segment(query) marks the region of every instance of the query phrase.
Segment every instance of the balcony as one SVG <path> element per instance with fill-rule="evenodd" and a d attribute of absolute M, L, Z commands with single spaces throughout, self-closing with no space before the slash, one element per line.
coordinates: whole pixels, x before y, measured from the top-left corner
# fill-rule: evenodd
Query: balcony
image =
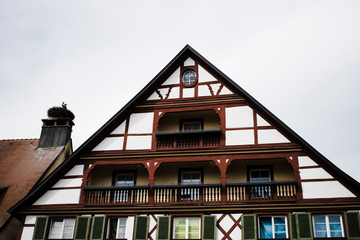
<path fill-rule="evenodd" d="M 124 187 L 112 186 L 105 187 L 103 186 L 84 186 L 84 204 L 89 205 L 124 205 L 128 206 L 137 205 L 175 205 L 190 204 L 227 203 L 245 203 L 268 202 L 291 201 L 296 201 L 297 189 L 297 181 L 278 181 L 280 182 L 258 183 L 251 183 L 247 182 L 241 183 L 226 183 L 225 192 L 222 192 L 221 184 L 207 184 L 185 185 L 154 185 L 151 191 L 148 185 L 142 186 L 128 186 Z"/>
<path fill-rule="evenodd" d="M 220 145 L 220 141 L 221 133 L 220 129 L 215 129 L 211 130 L 203 130 L 189 131 L 167 132 L 158 132 L 156 135 L 156 149 L 172 149 L 195 148 L 208 148 L 217 147 Z"/>

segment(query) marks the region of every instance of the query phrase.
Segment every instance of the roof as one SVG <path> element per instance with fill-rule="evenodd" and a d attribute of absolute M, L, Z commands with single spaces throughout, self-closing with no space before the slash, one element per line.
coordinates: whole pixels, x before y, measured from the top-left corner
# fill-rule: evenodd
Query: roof
<path fill-rule="evenodd" d="M 0 194 L 3 196 L 0 196 L 0 228 L 3 226 L 10 216 L 7 212 L 9 208 L 24 197 L 31 189 L 59 154 L 64 147 L 48 148 L 37 148 L 39 141 L 38 139 L 25 139 L 23 140 L 0 140 Z"/>
<path fill-rule="evenodd" d="M 273 114 L 254 98 L 196 51 L 191 46 L 187 45 L 151 80 L 151 81 L 120 110 L 86 141 L 66 160 L 44 181 L 35 189 L 28 194 L 24 199 L 8 211 L 14 213 L 27 204 L 36 200 L 38 196 L 37 194 L 41 194 L 45 192 L 47 187 L 53 184 L 64 174 L 68 171 L 76 164 L 76 160 L 83 154 L 91 150 L 100 143 L 104 136 L 112 132 L 118 125 L 118 123 L 126 119 L 134 110 L 137 106 L 147 99 L 187 58 L 191 58 L 199 62 L 199 64 L 209 72 L 216 78 L 219 79 L 232 91 L 245 99 L 245 101 L 261 115 L 267 119 L 288 138 L 300 145 L 307 154 L 315 159 L 318 164 L 338 178 L 340 182 L 345 183 L 352 191 L 358 193 L 355 195 L 360 195 L 360 184 L 355 180 L 333 164 Z"/>

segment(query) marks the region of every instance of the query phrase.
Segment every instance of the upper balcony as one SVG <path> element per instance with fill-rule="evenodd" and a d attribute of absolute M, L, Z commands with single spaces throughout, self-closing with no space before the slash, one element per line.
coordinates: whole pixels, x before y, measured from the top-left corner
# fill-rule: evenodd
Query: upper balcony
<path fill-rule="evenodd" d="M 221 125 L 219 117 L 215 110 L 208 110 L 204 111 L 184 112 L 165 113 L 159 121 L 158 126 L 158 130 L 156 134 L 156 149 L 173 149 L 196 148 L 211 148 L 220 146 L 221 133 L 220 126 Z"/>
<path fill-rule="evenodd" d="M 88 185 L 83 187 L 83 202 L 87 205 L 122 205 L 126 206 L 145 205 L 173 205 L 196 204 L 210 204 L 214 203 L 221 204 L 245 204 L 261 202 L 293 202 L 298 200 L 298 184 L 294 177 L 294 172 L 290 164 L 285 159 L 272 159 L 270 165 L 263 160 L 234 160 L 227 169 L 225 184 L 221 180 L 219 167 L 212 161 L 179 163 L 161 163 L 154 175 L 154 185 L 149 182 L 150 177 L 145 166 L 141 164 L 108 166 L 99 166 L 94 169 L 88 179 Z"/>

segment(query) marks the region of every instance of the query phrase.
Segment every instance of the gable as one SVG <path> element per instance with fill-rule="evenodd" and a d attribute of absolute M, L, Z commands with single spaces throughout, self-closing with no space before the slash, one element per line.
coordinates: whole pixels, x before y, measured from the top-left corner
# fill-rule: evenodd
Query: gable
<path fill-rule="evenodd" d="M 273 152 L 281 151 L 286 152 L 287 148 L 296 152 L 291 157 L 296 160 L 299 155 L 299 163 L 304 164 L 297 167 L 300 172 L 299 181 L 304 191 L 304 198 L 309 199 L 319 198 L 321 192 L 331 187 L 335 188 L 339 194 L 333 195 L 322 195 L 330 198 L 339 197 L 357 197 L 353 194 L 360 192 L 360 187 L 358 183 L 335 166 L 252 97 L 245 91 L 190 47 L 186 46 L 161 72 L 122 109 L 117 113 L 101 128 L 92 136 L 60 167 L 42 184 L 27 196 L 34 201 L 47 191 L 54 191 L 36 204 L 44 202 L 54 204 L 53 200 L 67 189 L 56 189 L 65 182 L 63 176 L 76 165 L 82 164 L 84 159 L 88 160 L 101 159 L 109 162 L 113 160 L 119 162 L 125 158 L 131 161 L 135 161 L 132 156 L 144 152 L 148 154 L 145 158 L 151 158 L 152 154 L 157 152 L 155 141 L 159 131 L 158 122 L 169 113 L 185 113 L 190 116 L 194 111 L 213 112 L 219 119 L 220 130 L 224 137 L 221 143 L 222 148 L 217 148 L 216 151 L 223 151 L 240 150 L 244 152 L 253 150 L 253 154 L 259 149 L 268 149 L 272 148 Z M 74 195 L 70 191 L 65 193 L 70 197 L 69 204 L 79 201 L 80 190 L 79 181 L 85 174 L 85 169 L 84 174 L 80 174 L 71 180 Z M 182 85 L 181 78 L 188 69 L 196 70 L 197 84 L 191 87 Z M 70 199 L 72 196 L 76 196 L 75 200 Z M 130 155 L 127 151 L 133 151 Z M 310 177 L 315 173 L 316 177 Z M 151 164 L 147 162 L 147 167 Z"/>

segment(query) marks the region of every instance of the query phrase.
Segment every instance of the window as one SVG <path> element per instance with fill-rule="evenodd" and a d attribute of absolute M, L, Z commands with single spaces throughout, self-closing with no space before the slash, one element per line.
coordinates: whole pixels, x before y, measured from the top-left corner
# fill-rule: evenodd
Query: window
<path fill-rule="evenodd" d="M 52 218 L 49 234 L 49 239 L 71 239 L 73 238 L 75 223 L 75 218 L 67 218 L 63 219 L 59 218 L 54 218 L 53 220 Z"/>
<path fill-rule="evenodd" d="M 259 222 L 260 238 L 263 239 L 287 238 L 288 235 L 286 225 L 287 227 L 286 217 L 282 216 L 265 216 L 263 217 L 259 217 Z"/>
<path fill-rule="evenodd" d="M 196 79 L 196 75 L 195 71 L 191 70 L 190 70 L 188 71 L 187 71 L 183 74 L 182 81 L 185 86 L 191 86 L 195 83 Z"/>
<path fill-rule="evenodd" d="M 117 175 L 116 173 L 115 185 L 118 186 L 134 186 L 135 184 L 135 174 L 133 173 L 118 173 Z"/>
<path fill-rule="evenodd" d="M 111 217 L 110 219 L 109 217 L 108 228 L 108 238 L 111 239 L 123 239 L 125 238 L 125 234 L 127 218 L 125 217 L 117 218 L 119 217 Z"/>
<path fill-rule="evenodd" d="M 250 181 L 253 182 L 270 182 L 271 179 L 270 174 L 270 170 L 265 168 L 266 169 L 250 169 Z"/>
<path fill-rule="evenodd" d="M 200 226 L 201 220 L 200 222 L 200 217 L 178 217 L 174 218 L 174 239 L 199 239 L 201 238 L 200 233 Z"/>
<path fill-rule="evenodd" d="M 181 174 L 181 184 L 188 185 L 197 184 L 201 184 L 201 171 L 182 171 Z"/>
<path fill-rule="evenodd" d="M 342 237 L 344 236 L 343 231 L 342 220 L 340 215 L 324 215 L 320 216 L 313 216 L 313 224 L 315 235 L 315 237 L 324 238 L 338 237 Z"/>

